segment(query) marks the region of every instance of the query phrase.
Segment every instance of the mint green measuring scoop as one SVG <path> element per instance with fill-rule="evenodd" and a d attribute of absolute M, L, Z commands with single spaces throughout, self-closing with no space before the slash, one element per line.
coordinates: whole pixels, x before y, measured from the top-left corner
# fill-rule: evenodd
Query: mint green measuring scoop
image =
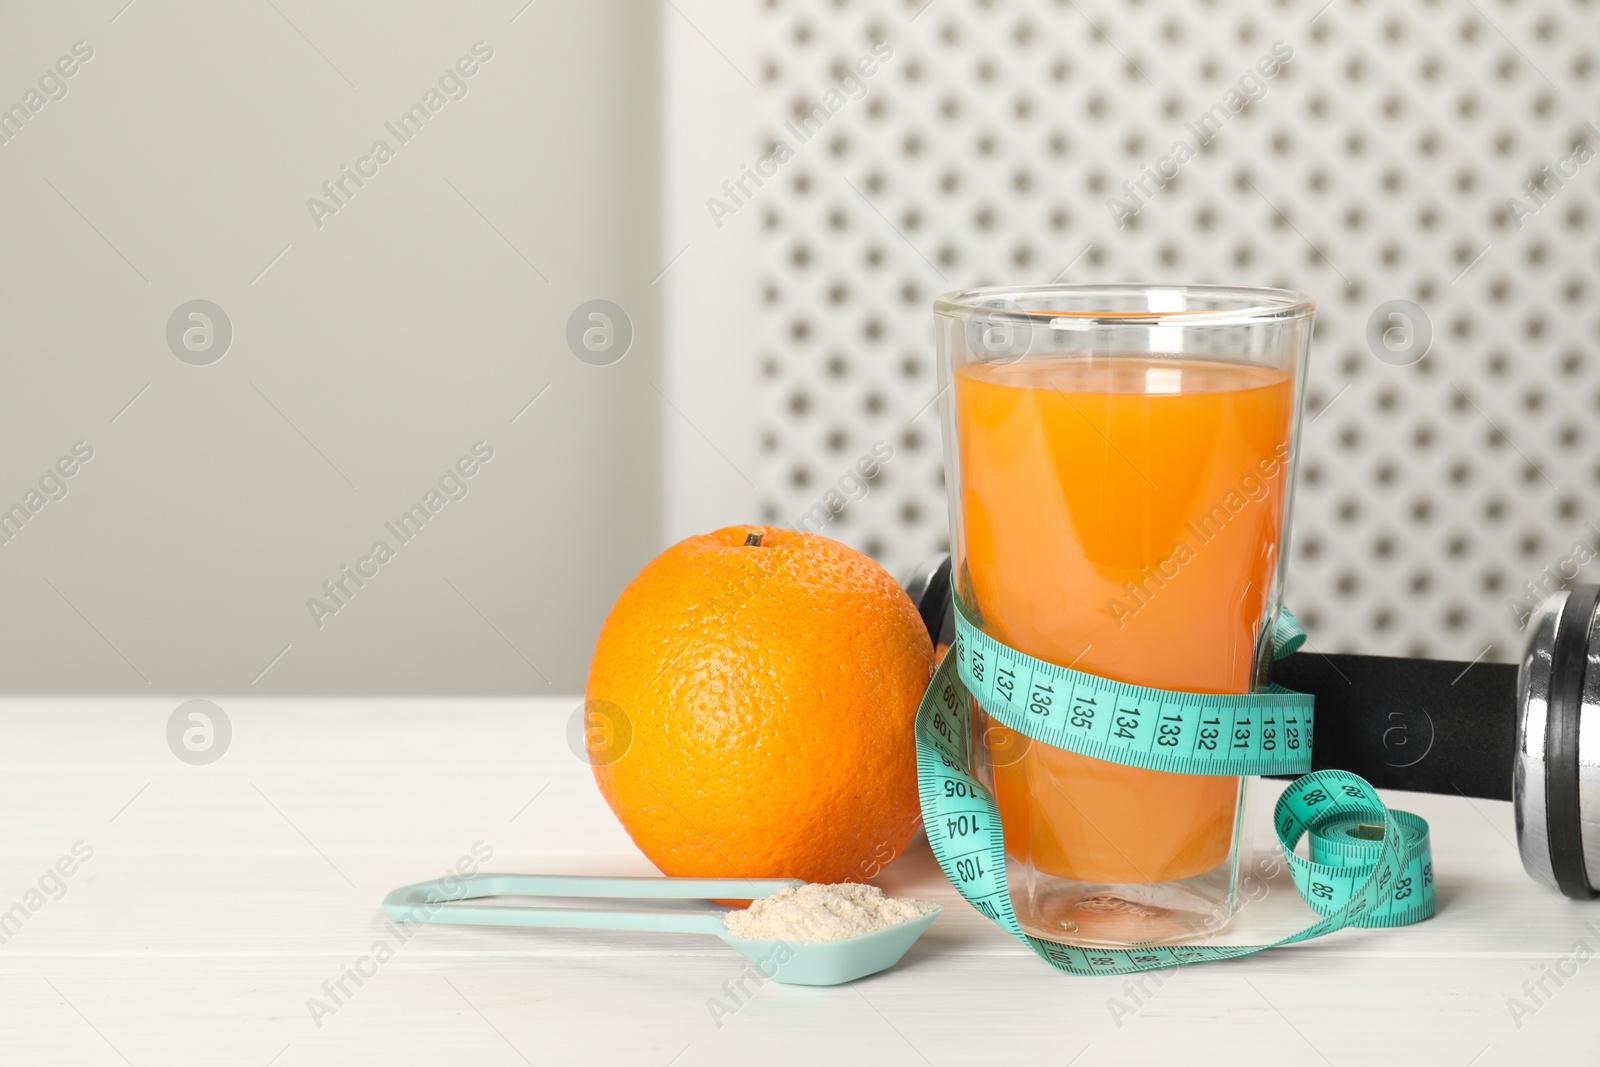
<path fill-rule="evenodd" d="M 755 899 L 807 884 L 793 879 L 712 879 L 509 875 L 483 873 L 424 882 L 395 889 L 382 902 L 387 916 L 396 921 L 717 935 L 753 963 L 765 977 L 781 983 L 820 986 L 842 984 L 892 967 L 943 909 L 939 906 L 915 919 L 866 934 L 830 942 L 748 939 L 730 935 L 722 919 L 728 910 L 666 910 L 465 904 L 458 901 L 511 896 L 579 899 L 670 900 Z"/>

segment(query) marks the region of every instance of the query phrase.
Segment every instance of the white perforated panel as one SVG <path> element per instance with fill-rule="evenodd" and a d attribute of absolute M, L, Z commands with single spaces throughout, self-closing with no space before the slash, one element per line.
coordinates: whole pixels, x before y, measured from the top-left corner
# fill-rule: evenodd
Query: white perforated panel
<path fill-rule="evenodd" d="M 791 524 L 820 504 L 832 518 L 821 530 L 868 551 L 899 575 L 947 541 L 931 345 L 931 300 L 941 291 L 973 285 L 1051 280 L 1234 282 L 1304 289 L 1320 299 L 1287 594 L 1320 649 L 1514 659 L 1524 582 L 1571 579 L 1600 542 L 1599 363 L 1600 157 L 1600 97 L 1595 93 L 1600 11 L 1582 0 L 1286 3 L 1094 2 L 1087 0 L 836 0 L 826 5 L 767 0 L 765 81 L 774 120 L 752 160 L 782 156 L 739 210 L 759 210 L 764 234 L 762 384 L 767 518 Z M 1368 343 L 1368 319 L 1390 300 L 1416 304 L 1409 342 L 1404 323 Z M 863 497 L 851 470 L 880 438 L 895 449 Z M 827 97 L 878 40 L 894 51 L 869 78 Z M 1207 111 L 1209 143 L 1192 159 L 1163 163 Z M 789 121 L 821 104 L 828 117 L 803 144 Z M 1281 41 L 1293 54 L 1269 79 L 1255 67 Z M 1411 363 L 1406 346 L 1431 329 L 1431 349 Z M 1162 186 L 1144 173 L 1176 174 Z"/>

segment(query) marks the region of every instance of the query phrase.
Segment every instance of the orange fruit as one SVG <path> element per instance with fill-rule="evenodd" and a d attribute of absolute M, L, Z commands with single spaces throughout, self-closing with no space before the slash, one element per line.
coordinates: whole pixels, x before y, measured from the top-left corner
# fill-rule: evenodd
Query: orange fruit
<path fill-rule="evenodd" d="M 624 590 L 602 625 L 586 685 L 586 746 L 601 793 L 641 851 L 667 876 L 790 877 L 825 883 L 867 880 L 906 848 L 920 820 L 913 729 L 916 709 L 934 668 L 932 645 L 916 609 L 898 584 L 872 559 L 830 538 L 751 524 L 679 541 L 647 565 Z"/>

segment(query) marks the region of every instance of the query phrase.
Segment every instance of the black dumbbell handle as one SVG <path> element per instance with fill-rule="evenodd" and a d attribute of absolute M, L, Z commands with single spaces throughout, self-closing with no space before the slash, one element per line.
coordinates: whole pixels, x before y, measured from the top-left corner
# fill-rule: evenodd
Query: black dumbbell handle
<path fill-rule="evenodd" d="M 1500 800 L 1512 800 L 1512 759 L 1515 748 L 1518 669 L 1516 665 L 1300 652 L 1274 663 L 1271 679 L 1285 687 L 1315 696 L 1313 769 L 1337 768 L 1352 771 L 1378 787 Z"/>
<path fill-rule="evenodd" d="M 1315 696 L 1314 769 L 1336 768 L 1355 772 L 1379 787 L 1501 800 L 1512 800 L 1512 772 L 1517 711 L 1517 667 L 1513 665 L 1301 652 L 1274 663 L 1272 680 L 1294 690 Z M 953 641 L 953 617 L 948 592 L 951 559 L 943 554 L 925 561 L 906 586 L 935 643 Z"/>

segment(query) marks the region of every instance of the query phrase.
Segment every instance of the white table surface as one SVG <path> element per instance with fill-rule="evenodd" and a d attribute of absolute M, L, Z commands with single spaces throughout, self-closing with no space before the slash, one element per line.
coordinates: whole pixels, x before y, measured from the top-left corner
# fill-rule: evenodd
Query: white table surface
<path fill-rule="evenodd" d="M 492 1064 L 621 1063 L 653 1067 L 759 1063 L 984 1064 L 1292 1063 L 1477 1065 L 1600 1061 L 1600 941 L 1600 903 L 1579 905 L 1531 882 L 1519 867 L 1509 804 L 1401 794 L 1388 798 L 1431 821 L 1441 909 L 1434 921 L 1399 930 L 1345 931 L 1299 947 L 1183 970 L 1135 1001 L 1119 979 L 1059 975 L 959 900 L 922 844 L 877 879 L 887 892 L 942 901 L 947 910 L 895 970 L 841 988 L 763 986 L 720 1021 L 708 1004 L 744 972 L 743 959 L 713 938 L 422 926 L 330 1015 L 315 1024 L 307 1001 L 392 935 L 377 905 L 388 888 L 441 875 L 479 841 L 494 851 L 486 870 L 608 874 L 653 874 L 609 813 L 564 735 L 577 698 L 540 700 L 222 700 L 234 730 L 226 756 L 207 767 L 181 763 L 165 745 L 174 700 L 0 701 L 0 912 L 17 902 L 79 840 L 94 853 L 0 948 L 0 1062 L 24 1064 Z M 1233 936 L 1251 941 L 1297 929 L 1306 912 L 1285 880 L 1239 918 Z M 1522 987 L 1556 967 L 1576 972 L 1535 1006 Z M 1256 791 L 1257 848 L 1268 848 L 1266 806 L 1277 787 L 1265 782 Z M 1509 997 L 1536 1009 L 1514 1020 Z M 1114 1019 L 1112 997 L 1136 1011 Z"/>

